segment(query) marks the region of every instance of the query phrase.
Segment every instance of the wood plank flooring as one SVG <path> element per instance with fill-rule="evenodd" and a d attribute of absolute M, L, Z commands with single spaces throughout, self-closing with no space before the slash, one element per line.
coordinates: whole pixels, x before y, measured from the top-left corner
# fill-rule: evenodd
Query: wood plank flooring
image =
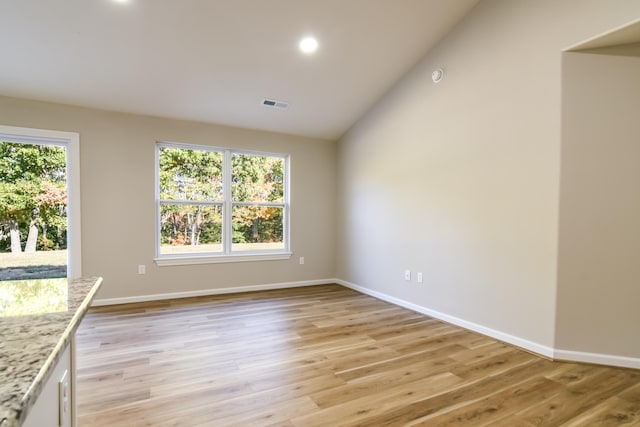
<path fill-rule="evenodd" d="M 640 371 L 581 364 L 552 362 L 514 347 L 335 285 L 313 287 L 124 305 L 91 309 L 77 333 L 78 355 L 78 405 L 80 426 L 181 426 L 305 427 L 316 426 L 640 426 Z"/>

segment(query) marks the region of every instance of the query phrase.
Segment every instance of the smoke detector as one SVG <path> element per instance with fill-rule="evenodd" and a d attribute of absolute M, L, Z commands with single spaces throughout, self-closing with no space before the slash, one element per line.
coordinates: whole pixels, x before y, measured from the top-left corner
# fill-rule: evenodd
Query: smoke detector
<path fill-rule="evenodd" d="M 289 105 L 287 102 L 274 100 L 272 99 L 263 99 L 262 104 L 264 106 L 272 108 L 283 109 L 287 109 Z"/>
<path fill-rule="evenodd" d="M 443 80 L 444 75 L 444 71 L 442 68 L 438 68 L 432 71 L 432 80 L 434 83 L 438 83 Z"/>

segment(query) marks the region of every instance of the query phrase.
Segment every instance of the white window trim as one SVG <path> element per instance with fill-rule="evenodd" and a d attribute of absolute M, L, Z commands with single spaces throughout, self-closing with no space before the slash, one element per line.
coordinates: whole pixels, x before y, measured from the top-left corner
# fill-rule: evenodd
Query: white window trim
<path fill-rule="evenodd" d="M 198 255 L 191 254 L 187 255 L 167 255 L 153 259 L 158 266 L 167 266 L 190 265 L 224 263 L 247 262 L 286 260 L 290 259 L 292 252 L 275 252 L 273 253 L 247 253 L 228 255 L 218 255 L 205 253 Z"/>
<path fill-rule="evenodd" d="M 226 148 L 173 142 L 157 141 L 155 149 L 155 233 L 156 255 L 154 262 L 159 266 L 172 266 L 205 264 L 288 260 L 292 255 L 290 248 L 290 155 L 287 154 Z M 223 153 L 223 200 L 222 204 L 223 212 L 223 223 L 222 238 L 223 252 L 219 253 L 206 252 L 182 254 L 161 254 L 160 221 L 160 208 L 161 204 L 159 178 L 159 156 L 161 147 L 211 151 L 217 151 Z M 278 206 L 283 208 L 283 231 L 284 249 L 273 251 L 250 251 L 232 252 L 232 235 L 228 232 L 225 224 L 230 223 L 233 205 L 245 204 L 231 201 L 231 179 L 232 175 L 231 164 L 231 158 L 232 154 L 244 154 L 284 158 L 285 189 L 284 187 L 284 203 L 282 204 L 268 202 L 264 203 L 246 203 L 252 205 Z M 215 205 L 220 202 L 210 202 Z"/>
<path fill-rule="evenodd" d="M 5 126 L 0 125 L 0 140 L 23 143 L 65 146 L 67 159 L 67 246 L 68 254 L 67 277 L 73 279 L 81 277 L 82 273 L 81 228 L 80 191 L 80 163 L 79 144 L 80 138 L 78 133 L 40 129 Z"/>

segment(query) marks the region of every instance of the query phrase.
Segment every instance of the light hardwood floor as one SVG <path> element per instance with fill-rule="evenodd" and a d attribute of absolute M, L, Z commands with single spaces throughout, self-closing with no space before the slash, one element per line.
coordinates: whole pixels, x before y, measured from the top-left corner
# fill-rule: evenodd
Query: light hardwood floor
<path fill-rule="evenodd" d="M 625 426 L 640 425 L 640 371 L 571 363 L 551 362 L 514 347 L 335 285 L 125 305 L 91 309 L 77 333 L 79 426 L 244 426 L 306 427 L 311 426 Z"/>

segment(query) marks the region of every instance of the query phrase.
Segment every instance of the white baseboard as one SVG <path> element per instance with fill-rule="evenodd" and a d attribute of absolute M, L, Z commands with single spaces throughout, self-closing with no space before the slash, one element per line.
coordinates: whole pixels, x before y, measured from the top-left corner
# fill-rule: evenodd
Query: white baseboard
<path fill-rule="evenodd" d="M 376 291 L 335 278 L 334 282 L 357 291 L 426 315 L 496 339 L 516 346 L 548 358 L 560 361 L 579 362 L 630 368 L 640 369 L 640 358 L 634 358 L 603 354 L 571 351 L 556 349 L 515 336 L 449 315 Z"/>
<path fill-rule="evenodd" d="M 202 290 L 157 294 L 153 294 L 129 297 L 95 299 L 92 304 L 93 307 L 102 306 L 124 304 L 131 303 L 157 301 L 162 300 L 225 294 L 280 289 L 330 284 L 335 283 L 335 279 L 325 279 L 323 280 L 316 280 L 293 282 L 268 284 L 221 288 L 206 289 Z"/>
<path fill-rule="evenodd" d="M 549 358 L 553 358 L 553 349 L 549 347 L 527 340 L 462 319 L 424 307 L 416 304 L 375 291 L 341 280 L 336 279 L 337 283 L 363 293 L 374 297 L 426 315 L 443 321 L 496 339 L 525 349 Z"/>
<path fill-rule="evenodd" d="M 621 356 L 584 352 L 556 349 L 554 353 L 554 360 L 565 361 L 591 363 L 596 364 L 638 369 L 640 369 L 640 359 Z"/>

